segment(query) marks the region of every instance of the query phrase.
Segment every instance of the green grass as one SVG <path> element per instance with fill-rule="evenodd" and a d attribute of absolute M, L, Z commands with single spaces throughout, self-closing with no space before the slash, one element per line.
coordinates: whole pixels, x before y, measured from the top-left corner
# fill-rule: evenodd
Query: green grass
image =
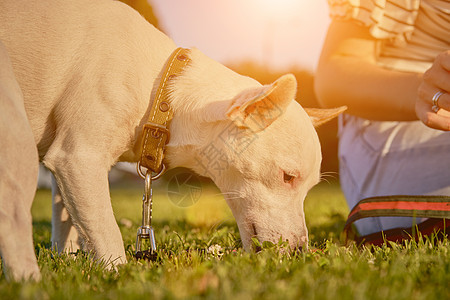
<path fill-rule="evenodd" d="M 76 259 L 65 255 L 58 256 L 50 250 L 50 191 L 38 191 L 33 208 L 35 243 L 43 278 L 40 283 L 8 283 L 2 274 L 0 278 L 0 299 L 144 299 L 197 299 L 201 298 L 218 299 L 450 299 L 450 244 L 448 240 L 440 241 L 429 239 L 398 245 L 394 244 L 377 247 L 357 249 L 354 245 L 345 246 L 341 233 L 348 210 L 341 192 L 337 183 L 321 183 L 311 191 L 305 203 L 305 207 L 311 242 L 310 250 L 293 255 L 279 250 L 283 245 L 266 245 L 260 253 L 245 253 L 240 246 L 238 229 L 231 214 L 218 190 L 209 185 L 204 184 L 202 198 L 194 205 L 187 208 L 177 207 L 168 200 L 164 186 L 155 191 L 153 224 L 161 258 L 161 262 L 148 262 L 136 261 L 131 257 L 134 247 L 136 230 L 140 222 L 141 190 L 112 189 L 112 201 L 123 237 L 129 261 L 116 272 L 105 271 L 101 264 L 94 263 L 87 254 L 79 254 Z M 221 251 L 205 251 L 218 245 Z"/>

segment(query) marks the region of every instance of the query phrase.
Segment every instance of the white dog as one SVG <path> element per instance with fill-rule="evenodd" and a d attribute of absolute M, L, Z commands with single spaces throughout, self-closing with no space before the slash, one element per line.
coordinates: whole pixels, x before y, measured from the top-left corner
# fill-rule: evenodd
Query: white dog
<path fill-rule="evenodd" d="M 107 174 L 116 161 L 139 161 L 142 141 L 141 132 L 149 113 L 149 107 L 159 83 L 163 67 L 176 46 L 171 40 L 148 23 L 134 10 L 119 2 L 106 0 L 44 1 L 15 0 L 0 2 L 0 39 L 5 45 L 11 59 L 15 75 L 22 90 L 25 109 L 29 122 L 25 119 L 21 95 L 11 71 L 2 67 L 9 63 L 4 52 L 1 58 L 1 129 L 0 250 L 5 264 L 13 278 L 40 278 L 32 245 L 30 208 L 36 180 L 37 149 L 39 158 L 54 175 L 57 185 L 54 195 L 52 243 L 60 250 L 81 247 L 95 252 L 96 257 L 112 264 L 126 262 L 122 238 L 111 208 Z M 174 111 L 170 141 L 166 148 L 165 163 L 170 168 L 180 166 L 187 167 L 202 175 L 212 178 L 223 193 L 237 221 L 244 247 L 251 248 L 251 238 L 275 242 L 281 237 L 295 247 L 307 243 L 307 230 L 304 219 L 303 202 L 308 190 L 319 181 L 321 157 L 320 145 L 314 126 L 334 117 L 343 110 L 312 110 L 310 115 L 295 101 L 296 83 L 294 76 L 287 74 L 271 85 L 263 86 L 253 79 L 239 75 L 192 49 L 189 54 L 190 63 L 182 74 L 170 82 L 171 95 L 170 101 Z"/>

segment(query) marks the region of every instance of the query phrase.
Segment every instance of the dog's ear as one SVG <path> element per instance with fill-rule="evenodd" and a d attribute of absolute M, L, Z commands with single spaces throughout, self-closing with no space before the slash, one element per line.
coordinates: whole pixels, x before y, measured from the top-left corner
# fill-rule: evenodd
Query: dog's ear
<path fill-rule="evenodd" d="M 304 109 L 311 119 L 312 122 L 315 128 L 331 120 L 336 117 L 340 114 L 344 112 L 347 108 L 346 106 L 340 106 L 340 107 L 328 109 L 314 108 L 304 108 Z"/>
<path fill-rule="evenodd" d="M 279 117 L 283 114 L 287 107 L 294 98 L 296 93 L 297 83 L 293 74 L 288 74 L 281 77 L 272 84 L 244 91 L 234 98 L 230 107 L 225 115 L 236 124 L 239 128 L 247 128 L 255 132 L 261 131 L 267 127 Z"/>

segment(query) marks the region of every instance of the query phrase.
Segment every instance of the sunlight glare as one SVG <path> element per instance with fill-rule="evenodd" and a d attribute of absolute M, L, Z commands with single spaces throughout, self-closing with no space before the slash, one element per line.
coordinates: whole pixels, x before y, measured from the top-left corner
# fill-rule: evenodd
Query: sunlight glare
<path fill-rule="evenodd" d="M 308 1 L 315 1 L 313 0 L 258 0 L 257 2 L 261 9 L 265 13 L 271 15 L 285 16 L 295 14 L 300 8 L 302 4 L 303 6 L 308 3 Z"/>

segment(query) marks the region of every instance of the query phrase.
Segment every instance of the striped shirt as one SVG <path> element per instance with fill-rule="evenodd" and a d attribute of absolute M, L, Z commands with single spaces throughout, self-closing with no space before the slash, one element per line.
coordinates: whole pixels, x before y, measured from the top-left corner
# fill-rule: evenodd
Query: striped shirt
<path fill-rule="evenodd" d="M 450 49 L 450 0 L 328 0 L 331 18 L 339 20 L 352 20 L 370 28 L 371 35 L 379 41 L 377 62 L 384 67 L 402 71 L 423 72 L 430 67 L 437 54 Z"/>

